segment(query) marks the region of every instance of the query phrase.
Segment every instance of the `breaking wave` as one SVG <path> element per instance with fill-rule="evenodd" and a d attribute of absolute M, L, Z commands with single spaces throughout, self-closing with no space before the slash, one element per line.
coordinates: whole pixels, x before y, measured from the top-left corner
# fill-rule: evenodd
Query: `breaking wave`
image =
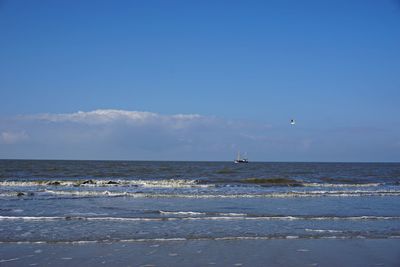
<path fill-rule="evenodd" d="M 386 185 L 383 183 L 326 183 L 308 182 L 286 179 L 264 179 L 248 178 L 237 183 L 234 181 L 204 181 L 193 179 L 165 179 L 145 180 L 141 179 L 127 180 L 120 179 L 114 180 L 98 180 L 94 179 L 84 180 L 26 180 L 20 181 L 10 180 L 0 181 L 0 186 L 7 187 L 79 187 L 132 187 L 155 188 L 202 188 L 230 186 L 234 184 L 236 186 L 254 186 L 258 187 L 262 186 L 275 187 L 318 187 L 339 188 L 376 187 Z M 392 186 L 396 186 L 396 184 L 392 184 Z"/>
<path fill-rule="evenodd" d="M 295 216 L 277 215 L 262 215 L 258 216 L 250 215 L 234 215 L 232 216 L 220 214 L 222 215 L 208 216 L 200 216 L 178 217 L 95 217 L 73 216 L 0 216 L 0 221 L 74 221 L 108 221 L 131 222 L 144 221 L 166 221 L 189 220 L 266 220 L 290 221 L 299 220 L 315 220 L 319 221 L 328 220 L 344 220 L 348 221 L 371 220 L 375 221 L 380 220 L 400 220 L 400 216 L 371 216 L 367 215 L 359 216 L 319 216 L 299 215 Z M 184 213 L 189 214 L 197 213 L 195 215 L 205 214 L 206 213 L 188 212 Z M 329 231 L 327 230 L 318 230 L 306 229 L 306 231 Z"/>
<path fill-rule="evenodd" d="M 69 187 L 116 187 L 120 186 L 124 187 L 133 186 L 131 187 L 165 188 L 185 188 L 198 187 L 203 188 L 213 186 L 208 184 L 201 184 L 196 180 L 174 179 L 152 180 L 95 180 L 91 179 L 89 180 L 51 180 L 19 181 L 0 181 L 0 186 L 9 187 L 33 187 L 37 186 L 42 187 L 54 186 Z"/>
<path fill-rule="evenodd" d="M 400 190 L 378 190 L 374 191 L 364 190 L 354 190 L 350 191 L 346 190 L 324 191 L 325 190 L 311 191 L 300 191 L 278 192 L 269 192 L 257 194 L 214 194 L 200 193 L 196 194 L 190 193 L 159 193 L 153 192 L 149 193 L 129 192 L 107 191 L 72 191 L 50 190 L 45 190 L 45 192 L 56 195 L 85 196 L 100 196 L 123 197 L 152 198 L 282 198 L 305 197 L 351 197 L 374 196 L 400 196 Z"/>
<path fill-rule="evenodd" d="M 400 236 L 396 235 L 391 235 L 387 236 L 366 234 L 364 235 L 332 235 L 328 234 L 328 235 L 321 234 L 319 235 L 284 235 L 250 236 L 236 236 L 214 237 L 182 237 L 160 238 L 143 238 L 121 239 L 112 239 L 90 240 L 55 240 L 17 241 L 0 241 L 0 244 L 77 244 L 82 245 L 86 244 L 107 243 L 138 243 L 147 242 L 151 243 L 158 242 L 175 242 L 198 241 L 228 241 L 243 240 L 241 241 L 250 240 L 282 240 L 305 239 L 336 239 L 340 240 L 345 239 L 363 239 L 367 238 L 372 239 L 399 239 Z"/>

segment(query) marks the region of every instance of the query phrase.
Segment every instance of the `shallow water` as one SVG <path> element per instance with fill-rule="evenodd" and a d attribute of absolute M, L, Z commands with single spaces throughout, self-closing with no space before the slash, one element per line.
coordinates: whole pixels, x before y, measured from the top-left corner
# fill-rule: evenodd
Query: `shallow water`
<path fill-rule="evenodd" d="M 0 264 L 6 266 L 140 266 L 144 267 L 159 266 L 276 266 L 294 267 L 305 266 L 355 266 L 359 267 L 372 266 L 399 266 L 400 261 L 398 240 L 390 239 L 370 239 L 366 240 L 356 239 L 336 240 L 328 239 L 296 239 L 292 240 L 225 240 L 213 241 L 205 240 L 179 241 L 116 242 L 96 243 L 58 244 L 0 244 L 0 250 L 3 254 Z"/>
<path fill-rule="evenodd" d="M 260 163 L 236 164 L 229 162 L 140 162 L 118 161 L 52 161 L 0 160 L 0 243 L 5 244 L 38 244 L 47 243 L 72 244 L 89 242 L 128 242 L 188 240 L 255 240 L 300 239 L 395 239 L 400 238 L 400 164 L 390 163 Z"/>

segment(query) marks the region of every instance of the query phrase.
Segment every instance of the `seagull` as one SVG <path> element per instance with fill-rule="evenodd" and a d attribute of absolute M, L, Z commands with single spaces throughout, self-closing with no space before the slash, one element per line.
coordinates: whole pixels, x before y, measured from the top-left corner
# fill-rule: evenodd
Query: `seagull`
<path fill-rule="evenodd" d="M 293 119 L 291 119 L 290 122 L 291 125 L 295 125 L 295 120 Z"/>

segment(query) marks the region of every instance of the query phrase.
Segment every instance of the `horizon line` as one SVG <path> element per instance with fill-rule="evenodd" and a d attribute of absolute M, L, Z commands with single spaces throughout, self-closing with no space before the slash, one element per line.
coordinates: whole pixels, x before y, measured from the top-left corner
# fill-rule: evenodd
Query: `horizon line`
<path fill-rule="evenodd" d="M 11 160 L 20 161 L 119 161 L 124 162 L 122 161 L 129 162 L 208 162 L 208 163 L 212 162 L 219 163 L 217 162 L 226 163 L 234 162 L 234 160 L 194 160 L 162 160 L 152 159 L 154 160 L 147 159 L 143 159 L 139 160 L 135 159 L 49 159 L 43 158 L 39 159 L 27 158 L 0 158 L 0 161 L 13 161 Z M 359 164 L 366 163 L 400 163 L 400 161 L 260 161 L 256 160 L 254 161 L 249 161 L 249 163 L 361 163 Z"/>

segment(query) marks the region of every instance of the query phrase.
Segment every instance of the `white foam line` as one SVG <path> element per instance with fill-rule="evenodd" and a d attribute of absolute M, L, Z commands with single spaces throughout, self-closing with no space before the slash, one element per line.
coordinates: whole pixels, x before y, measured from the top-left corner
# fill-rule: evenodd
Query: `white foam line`
<path fill-rule="evenodd" d="M 256 216 L 252 217 L 242 216 L 216 216 L 194 217 L 165 217 L 157 218 L 123 217 L 93 217 L 57 216 L 49 217 L 51 216 L 0 216 L 0 221 L 12 220 L 33 221 L 50 221 L 71 220 L 104 221 L 119 221 L 123 222 L 136 221 L 165 221 L 188 220 L 280 220 L 284 221 L 301 220 L 400 220 L 400 216 L 349 216 L 345 217 L 331 216 L 333 217 L 325 216 Z"/>
<path fill-rule="evenodd" d="M 122 242 L 146 242 L 150 241 L 155 242 L 153 241 L 157 242 L 174 241 L 186 241 L 189 239 L 185 238 L 152 238 L 150 239 L 129 239 L 119 240 Z"/>
<path fill-rule="evenodd" d="M 400 196 L 400 190 L 392 190 L 368 191 L 364 190 L 344 191 L 294 191 L 278 193 L 250 194 L 201 194 L 180 194 L 144 193 L 122 192 L 98 191 L 72 191 L 50 190 L 45 190 L 45 192 L 56 195 L 88 196 L 112 196 L 116 197 L 120 196 L 142 198 L 191 198 L 195 199 L 210 198 L 283 198 L 306 197 L 354 197 L 377 196 Z"/>
<path fill-rule="evenodd" d="M 56 180 L 34 181 L 0 181 L 0 186 L 9 187 L 32 187 L 36 186 L 45 187 L 51 186 L 82 187 L 116 187 L 120 186 L 124 187 L 129 186 L 137 186 L 149 188 L 193 188 L 191 187 L 202 188 L 212 187 L 215 185 L 207 184 L 198 184 L 198 180 L 173 179 L 151 180 L 143 180 L 139 179 L 135 180 L 95 180 L 91 179 L 89 180 Z"/>
<path fill-rule="evenodd" d="M 308 187 L 375 187 L 383 185 L 384 184 L 378 183 L 374 183 L 356 184 L 341 184 L 323 183 L 304 183 L 301 185 Z"/>
<path fill-rule="evenodd" d="M 233 216 L 237 217 L 242 216 L 247 216 L 247 214 L 243 213 L 217 213 L 217 215 L 222 216 Z"/>
<path fill-rule="evenodd" d="M 327 230 L 323 229 L 305 229 L 306 232 L 310 232 L 325 233 L 343 233 L 343 231 L 337 230 L 325 229 Z"/>
<path fill-rule="evenodd" d="M 207 215 L 207 213 L 205 212 L 184 211 L 158 211 L 163 215 L 185 215 L 200 216 Z M 247 216 L 247 214 L 241 213 L 213 213 L 217 216 Z"/>
<path fill-rule="evenodd" d="M 50 221 L 61 220 L 65 220 L 66 218 L 67 217 L 51 216 L 53 217 L 47 216 L 0 216 L 0 221 L 3 220 L 15 220 L 34 221 Z"/>
<path fill-rule="evenodd" d="M 192 216 L 200 215 L 204 215 L 207 213 L 198 212 L 186 211 L 188 212 L 180 211 L 175 211 L 177 212 L 171 211 L 160 211 L 160 214 L 165 215 L 194 215 Z"/>
<path fill-rule="evenodd" d="M 230 212 L 226 213 L 222 212 L 223 213 L 217 212 L 212 212 L 206 213 L 208 212 L 189 211 L 164 211 L 160 210 L 159 213 L 162 215 L 177 215 L 182 216 L 186 215 L 199 216 L 204 216 L 211 213 L 212 214 L 215 216 L 223 216 L 221 217 L 227 216 L 231 217 L 236 216 L 234 217 L 243 216 L 247 216 L 247 214 L 243 213 L 238 213 Z"/>
<path fill-rule="evenodd" d="M 0 216 L 0 221 L 5 220 L 12 220 L 33 221 L 52 221 L 69 220 L 73 220 L 102 221 L 153 221 L 174 220 L 179 218 L 140 218 L 118 217 L 86 217 L 64 216 L 66 217 L 56 216 L 51 217 L 39 216 Z"/>
<path fill-rule="evenodd" d="M 84 219 L 86 220 L 95 221 L 162 221 L 167 219 L 168 220 L 177 220 L 178 218 L 140 218 L 136 218 L 118 217 L 88 217 Z"/>
<path fill-rule="evenodd" d="M 114 197 L 123 196 L 130 196 L 134 197 L 131 193 L 125 192 L 120 192 L 100 191 L 70 191 L 52 190 L 45 190 L 46 193 L 49 193 L 55 195 L 62 195 L 81 196 L 110 196 Z"/>
<path fill-rule="evenodd" d="M 1 259 L 0 262 L 1 263 L 13 261 L 19 260 L 19 258 L 13 258 L 11 259 Z"/>
<path fill-rule="evenodd" d="M 317 216 L 313 217 L 309 216 L 266 216 L 244 217 L 237 217 L 239 216 L 232 217 L 212 216 L 207 217 L 191 217 L 179 218 L 185 220 L 282 220 L 286 221 L 299 220 L 400 220 L 400 217 L 392 216 L 359 216 L 339 217 Z"/>
<path fill-rule="evenodd" d="M 64 241 L 46 241 L 42 240 L 38 241 L 0 241 L 0 244 L 78 244 L 83 245 L 87 244 L 108 243 L 132 243 L 139 242 L 137 243 L 146 242 L 174 242 L 197 241 L 223 241 L 246 240 L 282 240 L 305 239 L 365 239 L 366 237 L 361 235 L 355 236 L 302 236 L 288 235 L 286 236 L 236 236 L 218 237 L 212 238 L 208 237 L 188 238 L 177 237 L 175 238 L 163 238 L 133 239 L 111 240 L 86 240 Z M 400 238 L 399 236 L 391 236 L 387 237 L 367 237 L 370 239 L 395 239 Z"/>

